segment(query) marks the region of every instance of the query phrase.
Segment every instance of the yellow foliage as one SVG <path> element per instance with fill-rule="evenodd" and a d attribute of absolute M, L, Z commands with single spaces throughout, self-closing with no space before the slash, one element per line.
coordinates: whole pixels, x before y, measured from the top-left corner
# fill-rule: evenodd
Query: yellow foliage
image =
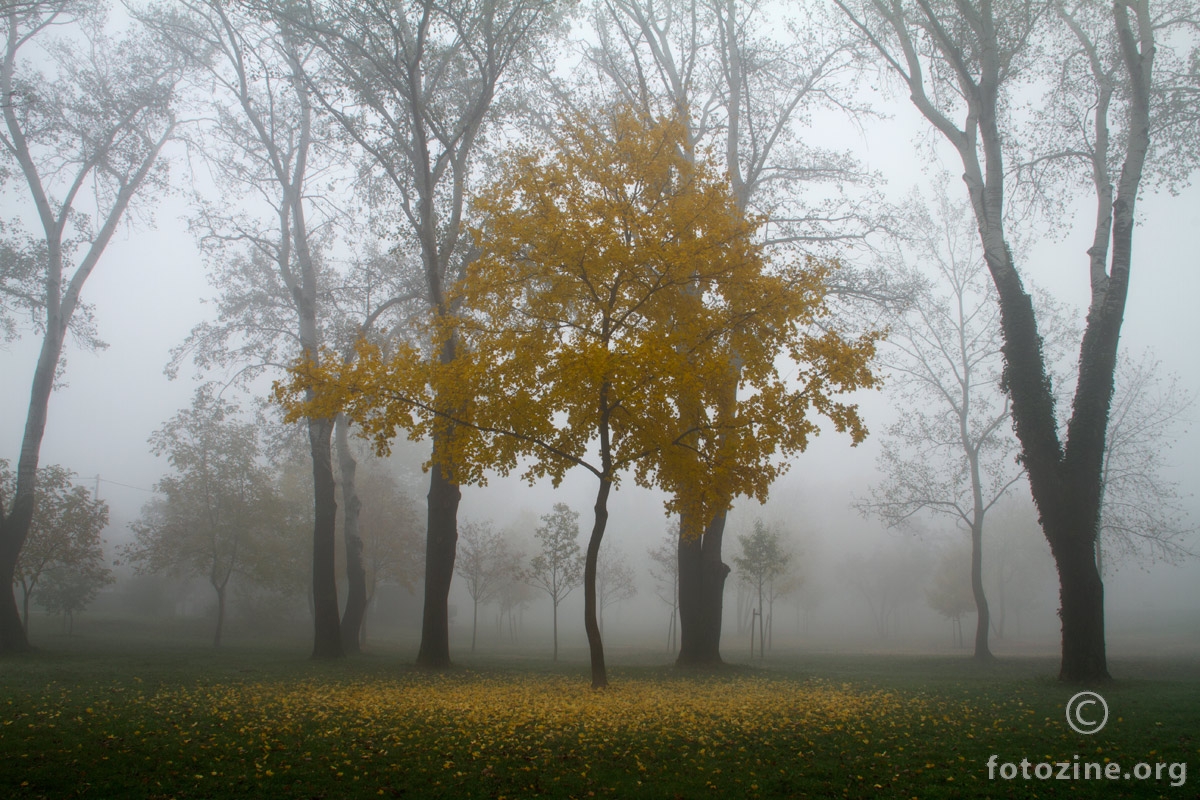
<path fill-rule="evenodd" d="M 869 369 L 877 336 L 849 340 L 813 325 L 827 315 L 824 280 L 836 265 L 813 260 L 770 266 L 753 236 L 759 223 L 739 213 L 725 179 L 685 155 L 683 125 L 622 110 L 607 120 L 572 118 L 564 121 L 560 147 L 551 153 L 528 151 L 511 156 L 500 179 L 475 202 L 484 226 L 472 232 L 481 253 L 448 295 L 448 313 L 433 313 L 425 331 L 436 359 L 402 345 L 386 359 L 377 347 L 361 342 L 356 361 L 343 366 L 334 359 L 295 367 L 291 382 L 275 391 L 293 415 L 348 412 L 382 451 L 400 430 L 422 438 L 441 425 L 447 442 L 433 457 L 459 482 L 483 482 L 486 470 L 508 473 L 522 456 L 534 456 L 524 477 L 559 481 L 571 466 L 582 466 L 614 484 L 628 470 L 638 483 L 670 493 L 669 510 L 707 518 L 742 494 L 764 500 L 769 486 L 787 467 L 786 456 L 801 451 L 818 431 L 817 416 L 824 416 L 856 443 L 867 433 L 853 405 L 837 401 L 838 395 L 876 383 Z M 599 440 L 599 463 L 587 460 Z"/>

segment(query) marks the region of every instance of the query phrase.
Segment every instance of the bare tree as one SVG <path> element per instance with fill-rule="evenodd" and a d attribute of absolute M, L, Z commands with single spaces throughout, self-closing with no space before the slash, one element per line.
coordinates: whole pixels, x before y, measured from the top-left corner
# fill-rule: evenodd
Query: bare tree
<path fill-rule="evenodd" d="M 988 269 L 996 287 L 1004 345 L 1005 383 L 1012 399 L 1013 419 L 1030 485 L 1059 572 L 1062 628 L 1062 681 L 1107 679 L 1102 580 L 1095 563 L 1095 539 L 1099 532 L 1103 459 L 1118 341 L 1130 277 L 1135 204 L 1151 151 L 1156 55 L 1170 41 L 1163 27 L 1181 21 L 1170 2 L 1164 17 L 1152 15 L 1149 0 L 1118 0 L 1109 9 L 1099 4 L 1040 1 L 1000 4 L 967 0 L 918 0 L 908 3 L 879 0 L 834 0 L 866 43 L 875 48 L 886 68 L 902 82 L 914 105 L 959 154 Z M 1008 242 L 1006 219 L 1014 143 L 1021 139 L 1012 96 L 1014 85 L 1033 72 L 1061 77 L 1062 83 L 1050 87 L 1050 103 L 1061 85 L 1087 93 L 1086 114 L 1060 138 L 1074 137 L 1075 146 L 1061 152 L 1056 146 L 1040 157 L 1092 182 L 1096 195 L 1095 234 L 1087 252 L 1091 300 L 1079 354 L 1079 372 L 1065 438 L 1058 430 L 1053 390 L 1043 355 L 1039 321 Z"/>
<path fill-rule="evenodd" d="M 633 569 L 627 556 L 612 545 L 609 539 L 600 548 L 597 564 L 596 585 L 597 616 L 601 634 L 603 634 L 603 614 L 604 610 L 620 602 L 631 599 L 638 594 Z"/>
<path fill-rule="evenodd" d="M 974 658 L 988 661 L 990 620 L 983 579 L 983 541 L 986 514 L 1025 474 L 1015 460 L 1018 444 L 1012 434 L 1009 401 L 1000 384 L 1003 366 L 1000 327 L 994 289 L 986 274 L 967 206 L 956 207 L 943 192 L 938 195 L 934 215 L 928 214 L 915 196 L 906 230 L 926 286 L 908 312 L 894 323 L 881 359 L 892 375 L 897 406 L 904 410 L 888 430 L 878 462 L 885 479 L 871 489 L 871 496 L 854 504 L 862 513 L 877 516 L 890 526 L 905 525 L 922 512 L 951 516 L 969 532 L 971 557 L 967 563 L 977 620 L 974 642 Z"/>
<path fill-rule="evenodd" d="M 475 653 L 478 627 L 478 612 L 480 604 L 492 601 L 503 587 L 507 579 L 516 569 L 515 554 L 509 546 L 508 540 L 502 532 L 494 529 L 490 521 L 463 523 L 460 532 L 460 544 L 455 566 L 456 573 L 464 579 L 473 604 L 471 653 Z"/>
<path fill-rule="evenodd" d="M 666 532 L 665 537 L 658 546 L 647 551 L 651 561 L 649 569 L 655 584 L 656 596 L 671 609 L 667 635 L 667 651 L 673 654 L 676 650 L 677 642 L 678 597 L 678 545 L 679 539 L 677 519 L 673 519 Z"/>
<path fill-rule="evenodd" d="M 0 13 L 0 35 L 5 43 L 0 68 L 0 112 L 4 118 L 0 138 L 0 179 L 6 188 L 19 186 L 35 210 L 40 232 L 27 234 L 16 222 L 3 225 L 3 252 L 21 254 L 11 274 L 8 259 L 1 268 L 7 303 L 12 301 L 12 286 L 25 287 L 19 303 L 32 311 L 42 342 L 33 378 L 13 495 L 0 497 L 0 653 L 29 649 L 13 591 L 16 565 L 34 516 L 38 461 L 47 420 L 49 399 L 62 365 L 62 353 L 68 330 L 85 346 L 99 346 L 83 296 L 84 287 L 135 197 L 165 182 L 165 164 L 159 157 L 178 127 L 172 103 L 182 71 L 176 59 L 151 45 L 137 30 L 119 36 L 106 32 L 102 12 L 90 4 L 69 0 L 8 4 Z"/>
<path fill-rule="evenodd" d="M 1182 506 L 1178 485 L 1162 474 L 1168 453 L 1195 402 L 1195 396 L 1180 387 L 1178 375 L 1160 375 L 1161 363 L 1148 352 L 1135 359 L 1123 355 L 1118 363 L 1102 472 L 1102 506 L 1099 532 L 1096 538 L 1096 563 L 1103 574 L 1106 561 L 1123 558 L 1162 559 L 1172 563 L 1194 554 L 1187 539 L 1196 532 Z"/>
<path fill-rule="evenodd" d="M 205 152 L 223 190 L 262 202 L 267 214 L 231 211 L 226 196 L 206 206 L 194 223 L 217 263 L 217 284 L 228 295 L 223 305 L 234 313 L 217 324 L 201 325 L 176 355 L 191 351 L 200 363 L 237 363 L 246 379 L 270 364 L 299 357 L 315 363 L 322 358 L 323 277 L 316 240 L 322 213 L 314 208 L 313 176 L 321 171 L 320 147 L 326 134 L 315 114 L 304 74 L 312 52 L 278 16 L 256 16 L 217 0 L 183 0 L 174 6 L 142 15 L 172 47 L 204 69 L 207 82 L 220 89 L 212 104 L 214 122 L 205 129 Z M 333 420 L 308 418 L 306 422 L 314 481 L 313 575 L 314 657 L 339 657 L 346 651 L 339 618 L 335 566 L 336 495 L 332 450 Z M 352 596 L 363 596 L 360 548 L 348 546 L 348 569 L 353 576 Z M 358 648 L 358 627 L 355 623 L 349 637 L 351 648 Z M 242 351 L 226 349 L 230 340 L 244 339 Z M 248 360 L 246 346 L 265 345 L 250 352 Z M 230 261 L 230 247 L 238 249 Z"/>
<path fill-rule="evenodd" d="M 445 317 L 454 314 L 446 295 L 472 256 L 463 223 L 473 164 L 502 81 L 555 21 L 556 5 L 548 0 L 419 2 L 413 4 L 363 3 L 344 0 L 322 3 L 303 0 L 288 6 L 289 18 L 322 53 L 328 65 L 310 85 L 319 101 L 382 174 L 377 196 L 398 205 L 405 228 L 403 242 L 419 251 L 425 302 L 432 316 Z M 442 453 L 453 427 L 446 423 L 435 426 L 428 506 L 424 611 L 418 664 L 439 669 L 449 665 L 448 599 L 454 568 L 460 488 Z M 448 363 L 457 355 L 454 339 L 432 357 Z"/>
<path fill-rule="evenodd" d="M 556 503 L 551 514 L 541 516 L 543 524 L 536 529 L 535 534 L 540 543 L 541 551 L 531 559 L 525 579 L 529 584 L 546 592 L 551 599 L 553 619 L 553 660 L 557 661 L 558 649 L 557 620 L 559 604 L 576 588 L 582 584 L 583 572 L 583 556 L 577 540 L 579 535 L 578 514 L 562 503 Z"/>

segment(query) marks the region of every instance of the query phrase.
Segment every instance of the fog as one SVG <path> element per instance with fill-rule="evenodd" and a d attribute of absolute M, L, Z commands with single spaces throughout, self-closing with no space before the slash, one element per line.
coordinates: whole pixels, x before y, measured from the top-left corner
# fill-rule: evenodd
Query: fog
<path fill-rule="evenodd" d="M 197 324 L 213 318 L 214 290 L 187 219 L 195 213 L 182 188 L 216 191 L 203 173 L 189 173 L 182 147 L 169 151 L 177 192 L 154 198 L 153 209 L 121 227 L 84 290 L 106 350 L 84 353 L 68 342 L 63 374 L 51 398 L 40 463 L 67 466 L 110 507 L 110 522 L 103 535 L 113 562 L 168 464 L 150 452 L 147 438 L 188 402 L 199 383 L 230 378 L 185 367 L 173 382 L 163 372 L 171 353 Z M 778 532 L 792 555 L 787 568 L 799 579 L 799 587 L 775 600 L 769 654 L 833 652 L 968 653 L 974 615 L 962 617 L 968 647 L 954 642 L 949 621 L 931 608 L 926 596 L 937 555 L 967 538 L 947 520 L 922 515 L 905 528 L 891 529 L 852 508 L 879 480 L 880 436 L 899 413 L 885 379 L 883 390 L 856 395 L 871 435 L 858 447 L 828 427 L 772 487 L 765 505 L 739 497 L 727 519 L 724 561 L 730 565 L 757 519 Z M 1195 398 L 1200 392 L 1196 343 L 1200 341 L 1200 318 L 1194 308 L 1200 285 L 1195 236 L 1200 227 L 1200 186 L 1178 193 L 1147 191 L 1138 209 L 1133 278 L 1120 341 L 1124 353 L 1153 352 Z M 1200 656 L 1200 563 L 1194 557 L 1176 564 L 1121 560 L 1107 565 L 1104 576 L 1107 641 L 1111 656 Z M 634 564 L 637 594 L 604 610 L 604 643 L 611 662 L 673 659 L 667 639 L 671 608 L 657 597 L 647 552 L 661 543 L 669 525 L 663 494 L 636 486 L 627 474 L 610 500 L 606 540 Z M 938 178 L 939 167 L 956 174 L 954 154 L 941 147 L 930 164 L 924 123 L 906 102 L 865 94 L 883 113 L 856 126 L 837 113 L 813 120 L 807 130 L 815 141 L 838 141 L 887 181 L 883 191 L 894 203 Z M 1048 547 L 1031 512 L 1028 486 L 1021 481 L 998 510 L 1011 517 L 1018 546 L 1033 554 L 1018 590 L 1006 602 L 1003 637 L 995 629 L 999 604 L 993 608 L 992 652 L 1003 656 L 1054 656 L 1060 645 L 1057 581 Z M 515 476 L 489 475 L 487 487 L 464 486 L 458 522 L 489 520 L 523 549 L 525 566 L 535 551 L 534 529 L 555 503 L 564 503 L 580 514 L 581 544 L 585 541 L 596 491 L 595 477 L 577 468 L 555 489 L 546 482 L 531 486 Z M 201 635 L 215 613 L 211 590 L 203 579 L 155 584 L 152 577 L 136 577 L 121 563 L 116 580 L 75 623 L 81 636 L 98 620 L 147 619 L 168 635 Z M 1090 243 L 1088 197 L 1067 210 L 1071 224 L 1061 232 L 1034 231 L 1020 254 L 1029 278 L 1071 308 L 1080 324 L 1088 301 L 1085 252 Z M 532 589 L 512 631 L 494 601 L 481 606 L 478 653 L 549 655 L 551 614 L 547 597 Z M 0 458 L 17 461 L 39 336 L 30 330 L 0 350 L 5 389 L 0 394 Z M 421 588 L 383 584 L 367 616 L 367 644 L 414 655 L 420 630 Z M 1162 477 L 1179 484 L 1193 531 L 1200 517 L 1200 503 L 1191 491 L 1200 476 L 1200 429 L 1181 424 Z M 736 568 L 725 585 L 721 651 L 728 661 L 750 661 L 751 633 L 745 615 L 751 607 Z M 398 441 L 388 467 L 423 512 L 429 443 Z M 587 660 L 581 587 L 559 609 L 559 634 L 563 661 Z M 451 593 L 451 645 L 454 658 L 469 661 L 472 603 L 460 576 Z M 301 649 L 312 628 L 303 596 L 278 613 Z M 262 631 L 247 606 L 233 609 L 229 641 L 252 641 Z M 30 210 L 18 191 L 3 194 L 3 218 L 29 218 Z M 864 590 L 851 577 L 871 565 L 882 571 Z M 264 399 L 270 380 L 258 382 L 246 403 Z M 48 619 L 34 624 L 35 640 L 52 629 Z M 883 578 L 899 579 L 896 594 L 886 595 Z M 985 563 L 999 545 L 985 534 Z M 1187 546 L 1200 550 L 1195 534 Z"/>

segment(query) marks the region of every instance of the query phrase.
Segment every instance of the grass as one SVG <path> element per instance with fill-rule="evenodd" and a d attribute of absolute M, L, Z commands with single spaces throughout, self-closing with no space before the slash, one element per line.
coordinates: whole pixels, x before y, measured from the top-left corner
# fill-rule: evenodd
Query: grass
<path fill-rule="evenodd" d="M 1063 706 L 1076 689 L 1057 684 L 1048 660 L 1009 660 L 984 668 L 955 657 L 800 656 L 708 673 L 683 672 L 666 666 L 612 667 L 612 690 L 589 691 L 585 665 L 495 659 L 470 662 L 442 675 L 408 669 L 398 654 L 364 656 L 333 664 L 306 662 L 298 649 L 211 649 L 138 645 L 138 649 L 41 652 L 0 661 L 0 786 L 13 787 L 10 797 L 193 798 L 250 797 L 286 798 L 405 797 L 422 798 L 635 797 L 1195 797 L 1199 773 L 1177 787 L 1165 767 L 1158 780 L 989 780 L 986 760 L 995 753 L 998 762 L 1116 762 L 1124 773 L 1139 763 L 1186 763 L 1200 772 L 1200 686 L 1187 663 L 1145 662 L 1114 665 L 1128 679 L 1100 688 L 1112 711 L 1106 729 L 1090 737 L 1067 728 Z"/>

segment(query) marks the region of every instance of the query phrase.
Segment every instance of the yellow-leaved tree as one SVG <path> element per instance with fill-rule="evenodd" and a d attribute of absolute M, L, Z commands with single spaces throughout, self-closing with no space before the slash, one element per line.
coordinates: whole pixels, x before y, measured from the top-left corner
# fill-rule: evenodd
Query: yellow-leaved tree
<path fill-rule="evenodd" d="M 500 178 L 475 204 L 484 225 L 474 232 L 480 254 L 451 292 L 456 315 L 429 320 L 427 351 L 401 348 L 389 358 L 365 342 L 355 363 L 342 367 L 297 366 L 292 383 L 276 391 L 295 414 L 344 409 L 383 450 L 401 429 L 419 437 L 437 431 L 448 442 L 439 465 L 460 482 L 484 482 L 488 470 L 506 473 L 528 456 L 526 479 L 559 481 L 572 466 L 589 470 L 599 482 L 585 564 L 585 619 L 594 688 L 608 685 L 596 606 L 596 568 L 612 490 L 624 474 L 670 495 L 666 510 L 705 520 L 741 495 L 764 500 L 770 485 L 787 467 L 786 456 L 804 450 L 821 414 L 857 442 L 866 434 L 855 407 L 837 396 L 876 383 L 869 369 L 877 335 L 849 341 L 814 324 L 826 314 L 824 281 L 831 266 L 814 261 L 768 266 L 754 238 L 757 223 L 738 210 L 725 178 L 684 154 L 685 127 L 678 122 L 621 109 L 602 115 L 564 119 L 553 150 L 523 150 L 509 157 Z M 431 357 L 452 342 L 460 356 L 448 364 Z M 305 404 L 301 392 L 313 388 L 317 399 Z"/>

